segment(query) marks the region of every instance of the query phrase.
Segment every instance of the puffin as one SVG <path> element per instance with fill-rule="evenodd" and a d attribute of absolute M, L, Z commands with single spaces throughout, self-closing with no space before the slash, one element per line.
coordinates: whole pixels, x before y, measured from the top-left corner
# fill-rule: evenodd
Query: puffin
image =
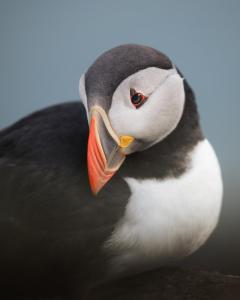
<path fill-rule="evenodd" d="M 201 128 L 194 92 L 175 64 L 162 52 L 147 46 L 132 44 L 124 44 L 102 53 L 81 77 L 79 82 L 80 100 L 54 105 L 28 115 L 0 132 L 0 259 L 1 291 L 20 295 L 52 293 L 60 295 L 73 293 L 101 280 L 124 277 L 154 269 L 179 260 L 193 253 L 205 243 L 217 225 L 221 209 L 223 187 L 220 167 L 214 149 L 205 137 Z"/>

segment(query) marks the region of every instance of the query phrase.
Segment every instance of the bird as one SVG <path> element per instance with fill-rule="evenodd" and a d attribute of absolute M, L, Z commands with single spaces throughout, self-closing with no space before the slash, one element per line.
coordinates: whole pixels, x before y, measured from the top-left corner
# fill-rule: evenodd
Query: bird
<path fill-rule="evenodd" d="M 151 270 L 186 257 L 193 253 L 205 243 L 217 225 L 221 209 L 223 189 L 221 170 L 214 150 L 201 128 L 195 94 L 182 74 L 169 57 L 152 47 L 135 44 L 124 44 L 111 49 L 99 56 L 81 77 L 79 83 L 80 101 L 71 101 L 51 106 L 32 113 L 0 131 L 0 242 L 1 286 L 6 290 L 22 296 L 32 292 L 42 294 L 52 291 L 59 294 L 67 294 L 104 278 L 120 278 Z"/>

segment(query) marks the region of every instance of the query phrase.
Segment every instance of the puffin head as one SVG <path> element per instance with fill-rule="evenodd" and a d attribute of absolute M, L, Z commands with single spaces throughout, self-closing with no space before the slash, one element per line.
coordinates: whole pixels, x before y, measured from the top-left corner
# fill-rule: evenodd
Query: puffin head
<path fill-rule="evenodd" d="M 94 62 L 80 80 L 80 96 L 85 106 L 88 116 L 90 130 L 89 134 L 87 159 L 89 180 L 93 193 L 97 194 L 100 190 L 121 166 L 128 155 L 135 152 L 144 150 L 161 141 L 175 129 L 179 122 L 183 113 L 185 98 L 183 79 L 167 56 L 156 50 L 146 46 L 128 44 L 116 47 L 104 53 Z"/>

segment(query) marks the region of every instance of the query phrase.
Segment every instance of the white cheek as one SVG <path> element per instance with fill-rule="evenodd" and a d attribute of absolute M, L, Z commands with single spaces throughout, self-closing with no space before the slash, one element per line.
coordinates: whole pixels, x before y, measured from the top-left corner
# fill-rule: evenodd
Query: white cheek
<path fill-rule="evenodd" d="M 151 140 L 155 140 L 159 141 L 163 139 L 175 129 L 181 118 L 183 112 L 185 100 L 185 95 L 183 83 L 183 79 L 177 74 L 168 77 L 163 86 L 160 86 L 154 94 L 150 104 L 146 105 L 143 110 L 144 115 L 149 116 L 146 125 L 147 130 L 147 134 L 146 139 L 149 135 Z"/>
<path fill-rule="evenodd" d="M 143 139 L 147 141 L 155 142 L 159 141 L 169 134 L 177 125 L 182 115 L 183 111 L 185 98 L 183 80 L 177 73 L 167 77 L 165 81 L 157 87 L 155 88 L 155 92 L 150 96 L 145 104 L 138 109 L 135 109 L 131 103 L 129 96 L 129 89 L 130 83 L 127 81 L 123 82 L 114 93 L 113 98 L 112 105 L 109 111 L 109 119 L 114 129 L 118 135 L 131 135 L 139 139 Z"/>

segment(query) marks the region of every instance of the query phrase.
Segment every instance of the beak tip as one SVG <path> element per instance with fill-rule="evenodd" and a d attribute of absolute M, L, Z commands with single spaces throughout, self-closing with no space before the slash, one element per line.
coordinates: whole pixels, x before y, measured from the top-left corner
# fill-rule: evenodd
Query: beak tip
<path fill-rule="evenodd" d="M 97 196 L 98 195 L 98 191 L 93 191 L 91 188 L 91 191 L 93 196 Z"/>
<path fill-rule="evenodd" d="M 115 173 L 107 174 L 109 175 L 105 174 L 94 173 L 94 176 L 91 175 L 93 175 L 90 170 L 91 170 L 91 166 L 89 169 L 89 183 L 91 191 L 94 196 L 97 196 L 98 194 L 101 190 L 111 178 L 114 174 Z"/>
<path fill-rule="evenodd" d="M 97 196 L 100 190 L 100 188 L 94 187 L 91 183 L 90 181 L 90 187 L 91 191 L 94 196 Z"/>
<path fill-rule="evenodd" d="M 92 173 L 91 163 L 90 166 L 88 164 L 88 171 L 89 183 L 90 189 L 93 195 L 96 196 L 100 190 L 101 188 L 101 186 L 100 186 L 98 181 L 96 180 L 98 177 L 99 176 L 95 173 Z"/>

